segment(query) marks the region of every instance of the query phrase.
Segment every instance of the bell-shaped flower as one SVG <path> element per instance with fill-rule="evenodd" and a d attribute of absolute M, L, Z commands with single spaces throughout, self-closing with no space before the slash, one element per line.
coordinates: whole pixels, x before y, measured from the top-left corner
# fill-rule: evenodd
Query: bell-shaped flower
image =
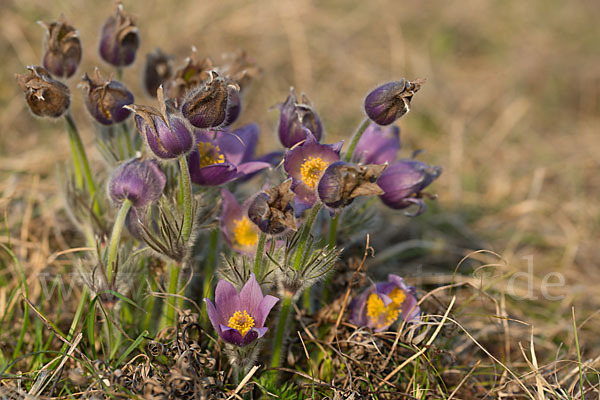
<path fill-rule="evenodd" d="M 384 204 L 394 209 L 403 209 L 415 204 L 419 207 L 414 213 L 406 215 L 416 216 L 421 214 L 426 211 L 426 205 L 423 199 L 423 195 L 422 191 L 438 177 L 442 172 L 441 167 L 435 166 L 431 166 L 416 160 L 409 159 L 405 160 L 400 160 L 388 166 L 378 179 L 377 183 L 384 192 L 380 197 Z"/>
<path fill-rule="evenodd" d="M 222 205 L 222 210 L 220 220 L 221 229 L 228 245 L 237 252 L 250 255 L 255 252 L 259 237 L 259 229 L 248 217 L 246 211 L 248 208 L 251 199 L 240 205 L 232 193 L 226 189 L 221 189 Z"/>
<path fill-rule="evenodd" d="M 351 313 L 351 317 L 350 322 L 359 326 L 366 326 L 371 328 L 378 332 L 385 331 L 395 322 L 400 318 L 408 322 L 418 320 L 421 311 L 417 305 L 416 292 L 414 287 L 408 287 L 400 276 L 393 274 L 388 274 L 388 282 L 377 282 L 350 303 Z"/>
<path fill-rule="evenodd" d="M 362 164 L 379 164 L 392 163 L 396 158 L 401 145 L 400 142 L 400 128 L 394 125 L 382 127 L 372 121 L 362 135 L 355 148 L 352 159 Z"/>
<path fill-rule="evenodd" d="M 413 83 L 403 78 L 399 81 L 386 83 L 370 92 L 365 99 L 364 104 L 365 111 L 369 118 L 380 125 L 389 125 L 409 112 L 413 95 L 421 88 L 425 81 L 421 79 L 416 79 Z"/>
<path fill-rule="evenodd" d="M 209 318 L 214 328 L 225 342 L 239 346 L 245 346 L 264 336 L 268 329 L 264 326 L 268 314 L 279 299 L 271 295 L 264 296 L 254 274 L 253 273 L 241 290 L 239 294 L 231 283 L 221 279 L 216 286 L 214 305 L 207 297 L 205 301 Z"/>
<path fill-rule="evenodd" d="M 43 65 L 53 76 L 61 78 L 63 77 L 68 78 L 74 74 L 81 60 L 82 54 L 82 48 L 78 33 L 76 29 L 65 21 L 64 15 L 61 15 L 57 21 L 50 23 L 39 22 L 46 28 L 46 34 L 44 40 L 44 46 Z"/>
<path fill-rule="evenodd" d="M 102 27 L 100 36 L 99 53 L 103 60 L 114 66 L 118 67 L 127 66 L 133 63 L 139 46 L 139 36 L 138 29 L 132 16 L 124 12 L 122 4 L 118 1 L 115 13 L 107 19 Z"/>
<path fill-rule="evenodd" d="M 155 160 L 142 160 L 137 157 L 122 164 L 114 170 L 108 184 L 108 192 L 111 199 L 115 204 L 119 205 L 126 199 L 133 203 L 133 207 L 138 208 L 144 207 L 159 199 L 164 189 L 166 182 L 166 176 L 160 168 Z"/>
<path fill-rule="evenodd" d="M 86 107 L 90 114 L 100 123 L 104 125 L 110 125 L 124 121 L 131 113 L 126 106 L 134 103 L 134 95 L 121 83 L 111 79 L 107 80 L 103 78 L 98 69 L 96 69 L 92 79 L 86 73 L 83 78 L 83 82 L 80 86 L 87 90 L 87 94 L 85 100 Z"/>
<path fill-rule="evenodd" d="M 259 135 L 258 125 L 254 124 L 248 124 L 230 133 L 226 131 L 213 131 L 201 130 L 196 133 L 197 144 L 195 149 L 189 156 L 188 162 L 191 179 L 195 184 L 214 186 L 224 184 L 271 166 L 268 162 L 258 161 L 252 161 Z"/>
<path fill-rule="evenodd" d="M 290 148 L 307 138 L 306 129 L 310 131 L 317 141 L 321 140 L 323 130 L 321 122 L 310 101 L 305 94 L 302 94 L 302 101 L 300 104 L 292 87 L 290 93 L 285 102 L 277 106 L 280 111 L 280 118 L 278 130 L 279 138 L 284 147 Z"/>
<path fill-rule="evenodd" d="M 319 144 L 317 140 L 311 132 L 305 128 L 306 138 L 303 144 L 286 151 L 284 159 L 284 167 L 287 173 L 293 180 L 292 189 L 296 195 L 295 200 L 295 211 L 297 216 L 301 215 L 305 210 L 311 208 L 316 202 L 318 198 L 317 191 L 317 187 L 322 175 L 329 166 L 340 159 L 339 153 L 344 142 L 340 142 L 331 145 Z"/>

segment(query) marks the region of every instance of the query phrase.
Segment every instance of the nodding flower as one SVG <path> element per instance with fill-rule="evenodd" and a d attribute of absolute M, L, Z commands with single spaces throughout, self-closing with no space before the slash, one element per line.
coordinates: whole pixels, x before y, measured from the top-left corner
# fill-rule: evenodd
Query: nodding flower
<path fill-rule="evenodd" d="M 225 342 L 242 347 L 251 343 L 264 336 L 268 329 L 264 326 L 267 316 L 279 299 L 271 295 L 264 296 L 254 274 L 252 274 L 249 279 L 238 294 L 234 286 L 228 281 L 220 280 L 216 286 L 214 303 L 206 297 L 207 312 L 212 325 L 219 335 Z"/>
<path fill-rule="evenodd" d="M 88 111 L 100 124 L 109 125 L 119 123 L 128 118 L 131 113 L 126 106 L 134 103 L 134 95 L 121 83 L 112 79 L 106 80 L 103 78 L 98 69 L 96 69 L 92 79 L 85 73 L 82 84 L 79 86 L 87 89 L 87 95 L 85 99 L 85 104 Z"/>
<path fill-rule="evenodd" d="M 284 159 L 284 167 L 287 173 L 293 180 L 292 189 L 296 195 L 294 200 L 296 216 L 300 215 L 307 209 L 311 208 L 318 200 L 317 189 L 318 184 L 323 174 L 329 165 L 339 160 L 339 155 L 343 142 L 339 142 L 331 145 L 319 144 L 317 140 L 311 132 L 305 128 L 306 138 L 304 143 L 286 151 Z"/>
<path fill-rule="evenodd" d="M 224 131 L 217 131 L 199 130 L 196 135 L 197 142 L 196 147 L 189 157 L 188 164 L 192 182 L 201 185 L 217 186 L 254 173 L 271 166 L 266 162 L 253 160 L 255 148 L 258 141 L 259 132 L 257 124 L 248 124 L 232 132 Z"/>
<path fill-rule="evenodd" d="M 289 148 L 306 139 L 307 135 L 305 129 L 309 130 L 315 138 L 317 142 L 321 140 L 323 130 L 321 122 L 310 101 L 306 95 L 302 93 L 302 101 L 300 104 L 292 87 L 290 93 L 285 102 L 277 106 L 280 112 L 280 117 L 278 130 L 279 138 L 284 147 Z"/>
<path fill-rule="evenodd" d="M 291 189 L 292 183 L 292 179 L 288 179 L 276 186 L 266 189 L 253 198 L 248 207 L 248 216 L 253 223 L 263 232 L 270 235 L 276 235 L 281 234 L 287 230 L 296 230 L 297 226 L 293 208 L 291 202 L 295 196 Z"/>
<path fill-rule="evenodd" d="M 371 120 L 380 125 L 389 125 L 409 112 L 413 95 L 421 88 L 425 81 L 422 79 L 416 79 L 413 83 L 403 78 L 399 81 L 386 83 L 370 92 L 365 99 L 364 104 L 365 111 Z"/>
<path fill-rule="evenodd" d="M 417 304 L 416 293 L 414 287 L 408 287 L 400 276 L 391 273 L 388 277 L 388 282 L 377 282 L 352 301 L 350 307 L 352 311 L 350 322 L 359 326 L 366 326 L 373 329 L 377 332 L 385 331 L 395 322 L 400 318 L 408 322 L 413 322 L 419 319 L 420 314 L 420 310 Z"/>
<path fill-rule="evenodd" d="M 220 220 L 221 229 L 228 244 L 232 249 L 240 253 L 250 255 L 255 252 L 259 237 L 259 228 L 250 220 L 246 214 L 251 199 L 247 200 L 243 205 L 240 205 L 232 193 L 226 189 L 221 189 L 222 205 L 222 210 Z"/>
<path fill-rule="evenodd" d="M 50 23 L 39 22 L 46 30 L 44 45 L 43 65 L 53 76 L 61 78 L 68 78 L 73 76 L 80 63 L 82 55 L 82 49 L 78 31 L 72 26 L 65 21 L 64 15 L 61 15 L 57 21 Z"/>
<path fill-rule="evenodd" d="M 124 12 L 122 4 L 118 1 L 114 15 L 108 17 L 102 27 L 100 37 L 99 52 L 102 59 L 113 66 L 120 67 L 131 65 L 134 61 L 139 45 L 139 36 L 138 29 L 132 16 Z"/>
<path fill-rule="evenodd" d="M 28 73 L 22 75 L 16 74 L 15 76 L 17 83 L 25 94 L 26 101 L 32 113 L 41 117 L 45 117 L 58 118 L 66 112 L 70 104 L 70 91 L 68 87 L 62 83 L 54 79 L 46 69 L 40 66 L 28 66 Z"/>
<path fill-rule="evenodd" d="M 126 199 L 132 202 L 134 208 L 142 208 L 158 200 L 163 192 L 166 182 L 166 176 L 159 167 L 155 160 L 142 160 L 138 158 L 134 158 L 122 164 L 114 170 L 108 184 L 108 194 L 112 201 L 117 205 L 121 205 Z"/>

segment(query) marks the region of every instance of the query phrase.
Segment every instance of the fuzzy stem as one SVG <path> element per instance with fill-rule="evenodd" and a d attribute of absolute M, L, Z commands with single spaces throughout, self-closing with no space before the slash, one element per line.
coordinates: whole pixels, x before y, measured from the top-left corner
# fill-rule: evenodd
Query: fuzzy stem
<path fill-rule="evenodd" d="M 183 187 L 183 200 L 184 216 L 182 232 L 183 238 L 186 243 L 189 239 L 191 234 L 192 226 L 193 215 L 192 202 L 192 194 L 191 179 L 189 171 L 186 157 L 183 156 L 179 158 L 179 163 L 181 174 L 181 183 Z"/>
<path fill-rule="evenodd" d="M 169 266 L 170 270 L 169 279 L 168 295 L 163 314 L 163 323 L 160 325 L 163 327 L 174 325 L 176 323 L 175 318 L 176 305 L 177 301 L 177 297 L 179 286 L 179 278 L 181 267 L 179 264 L 173 263 Z"/>
<path fill-rule="evenodd" d="M 123 135 L 125 136 L 127 151 L 127 158 L 135 156 L 135 152 L 128 123 L 125 120 L 122 124 Z"/>
<path fill-rule="evenodd" d="M 203 294 L 203 298 L 208 297 L 210 293 L 211 285 L 215 269 L 216 259 L 218 252 L 218 241 L 219 229 L 212 229 L 210 236 L 209 247 L 204 270 Z M 201 319 L 203 328 L 208 325 L 208 316 L 206 310 L 206 305 L 203 301 L 202 306 Z"/>
<path fill-rule="evenodd" d="M 73 155 L 75 163 L 80 165 L 76 167 L 76 175 L 79 168 L 80 174 L 82 169 L 87 184 L 90 197 L 93 201 L 93 208 L 94 212 L 97 216 L 101 216 L 101 210 L 96 196 L 97 188 L 92 175 L 85 149 L 82 142 L 78 129 L 70 113 L 68 111 L 65 115 L 72 151 L 74 147 L 77 152 L 77 156 Z"/>
<path fill-rule="evenodd" d="M 371 120 L 369 118 L 365 118 L 354 134 L 344 158 L 346 162 L 350 162 L 354 153 L 356 147 L 358 143 L 364 132 L 370 124 Z"/>
<path fill-rule="evenodd" d="M 261 282 L 263 277 L 262 258 L 264 252 L 264 248 L 266 240 L 266 234 L 262 231 L 259 236 L 255 257 L 254 274 Z"/>
<path fill-rule="evenodd" d="M 125 199 L 122 204 L 114 224 L 112 232 L 108 249 L 108 256 L 106 265 L 107 267 L 107 278 L 109 285 L 112 284 L 113 277 L 114 265 L 116 257 L 121 234 L 128 213 L 133 204 L 129 199 Z"/>
<path fill-rule="evenodd" d="M 275 340 L 271 360 L 271 368 L 275 368 L 279 367 L 281 359 L 285 334 L 287 330 L 287 322 L 290 312 L 293 300 L 293 295 L 289 294 L 286 294 L 283 299 L 278 321 L 275 336 Z"/>
<path fill-rule="evenodd" d="M 306 249 L 306 245 L 315 220 L 323 204 L 319 203 L 312 208 L 304 224 L 295 254 L 295 257 L 293 266 L 295 270 L 300 270 L 304 254 Z"/>

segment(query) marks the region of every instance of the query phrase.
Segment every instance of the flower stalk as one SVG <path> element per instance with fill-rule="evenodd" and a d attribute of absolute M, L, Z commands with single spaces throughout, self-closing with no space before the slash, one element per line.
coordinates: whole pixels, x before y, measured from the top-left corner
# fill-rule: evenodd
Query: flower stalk
<path fill-rule="evenodd" d="M 278 321 L 275 336 L 275 340 L 271 360 L 271 368 L 278 368 L 280 364 L 282 354 L 284 338 L 287 330 L 287 322 L 290 312 L 294 296 L 290 293 L 286 293 L 283 299 Z"/>
<path fill-rule="evenodd" d="M 169 278 L 168 295 L 165 306 L 165 309 L 163 313 L 163 320 L 161 326 L 161 328 L 174 325 L 176 321 L 175 314 L 177 306 L 177 302 L 179 290 L 179 280 L 181 265 L 172 262 L 169 266 Z"/>
<path fill-rule="evenodd" d="M 255 257 L 254 274 L 262 281 L 264 274 L 262 262 L 262 257 L 264 252 L 264 248 L 266 240 L 266 235 L 264 232 L 260 232 Z"/>
<path fill-rule="evenodd" d="M 118 246 L 127 215 L 133 204 L 130 199 L 125 199 L 121 206 L 112 230 L 108 251 L 107 266 L 107 279 L 110 285 L 113 281 L 114 266 L 118 250 Z"/>
<path fill-rule="evenodd" d="M 350 162 L 353 156 L 356 147 L 359 141 L 363 134 L 370 124 L 371 120 L 369 118 L 365 118 L 354 134 L 352 138 L 349 146 L 344 158 L 345 162 Z"/>
<path fill-rule="evenodd" d="M 184 215 L 182 233 L 185 243 L 189 240 L 191 234 L 193 218 L 192 193 L 191 180 L 186 157 L 184 156 L 179 157 L 179 163 L 181 174 L 181 182 L 183 190 L 183 203 Z"/>

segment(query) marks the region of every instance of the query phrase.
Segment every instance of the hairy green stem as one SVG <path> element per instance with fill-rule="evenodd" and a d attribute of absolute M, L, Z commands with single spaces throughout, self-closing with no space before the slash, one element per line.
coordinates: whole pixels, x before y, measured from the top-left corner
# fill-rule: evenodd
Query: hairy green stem
<path fill-rule="evenodd" d="M 259 236 L 256 252 L 255 258 L 254 273 L 260 283 L 264 276 L 264 272 L 262 266 L 262 257 L 264 252 L 264 248 L 266 240 L 266 234 L 262 231 Z"/>
<path fill-rule="evenodd" d="M 183 237 L 186 242 L 189 240 L 191 234 L 193 218 L 192 195 L 191 179 L 189 171 L 186 156 L 179 157 L 179 163 L 181 174 L 181 180 L 180 182 L 183 187 L 183 200 L 184 216 L 182 232 Z"/>
<path fill-rule="evenodd" d="M 356 147 L 360 139 L 367 128 L 370 125 L 371 121 L 369 118 L 365 118 L 361 124 L 357 129 L 352 138 L 349 146 L 344 158 L 345 162 L 350 162 L 354 153 Z"/>
<path fill-rule="evenodd" d="M 130 130 L 127 121 L 122 122 L 123 135 L 125 136 L 127 151 L 127 158 L 132 157 L 135 155 L 135 150 L 132 141 Z"/>
<path fill-rule="evenodd" d="M 109 285 L 112 284 L 114 268 L 119 242 L 123 227 L 125 223 L 126 217 L 129 211 L 133 204 L 129 199 L 125 199 L 122 204 L 114 224 L 112 232 L 108 249 L 108 256 L 106 265 L 107 269 L 107 278 Z"/>
<path fill-rule="evenodd" d="M 177 302 L 177 298 L 179 287 L 179 278 L 181 267 L 181 265 L 175 263 L 171 263 L 169 267 L 170 268 L 169 279 L 168 295 L 163 314 L 163 322 L 162 327 L 171 326 L 176 323 L 175 316 Z"/>
<path fill-rule="evenodd" d="M 206 259 L 205 267 L 203 273 L 204 277 L 203 288 L 203 298 L 208 297 L 210 294 L 211 285 L 214 272 L 216 268 L 216 260 L 218 252 L 218 241 L 219 229 L 213 229 L 210 235 L 208 253 Z M 203 301 L 202 306 L 201 320 L 203 327 L 207 326 L 208 322 L 208 317 L 206 311 L 206 305 Z"/>
<path fill-rule="evenodd" d="M 283 297 L 283 299 L 278 321 L 276 329 L 275 338 L 271 360 L 271 368 L 275 368 L 279 367 L 281 359 L 283 348 L 283 344 L 286 330 L 287 326 L 287 322 L 290 312 L 293 300 L 293 296 L 289 294 Z"/>
<path fill-rule="evenodd" d="M 313 206 L 304 224 L 295 253 L 295 257 L 293 266 L 295 270 L 300 270 L 304 254 L 306 250 L 306 245 L 315 220 L 323 204 L 320 203 Z"/>

